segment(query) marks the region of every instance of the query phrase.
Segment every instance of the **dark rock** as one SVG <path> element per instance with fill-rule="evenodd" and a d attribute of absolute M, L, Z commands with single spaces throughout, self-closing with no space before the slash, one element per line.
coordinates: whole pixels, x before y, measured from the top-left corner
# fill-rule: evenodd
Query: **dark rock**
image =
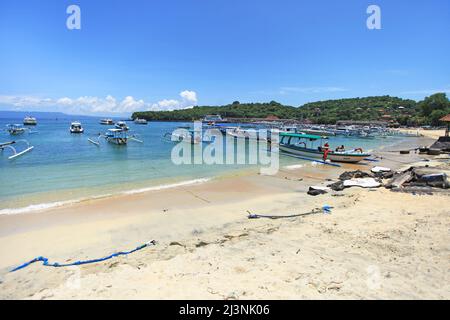
<path fill-rule="evenodd" d="M 312 196 L 316 196 L 320 195 L 325 194 L 328 192 L 324 190 L 318 190 L 310 187 L 307 193 L 307 194 Z"/>
<path fill-rule="evenodd" d="M 445 173 L 441 173 L 437 174 L 431 174 L 422 176 L 420 181 L 422 182 L 426 182 L 427 185 L 433 187 L 445 189 L 449 188 L 449 184 L 447 180 L 447 177 Z"/>
<path fill-rule="evenodd" d="M 394 175 L 395 174 L 391 171 L 387 172 L 385 172 L 379 171 L 381 172 L 374 173 L 374 175 L 376 178 L 383 179 L 389 179 L 393 177 Z"/>
<path fill-rule="evenodd" d="M 345 189 L 343 182 L 344 181 L 339 181 L 337 182 L 326 186 L 328 187 L 335 191 L 341 191 Z"/>
<path fill-rule="evenodd" d="M 353 178 L 358 178 L 375 177 L 372 174 L 358 170 L 354 171 L 349 171 L 345 172 L 339 176 L 339 180 L 343 181 L 348 180 L 355 179 Z"/>

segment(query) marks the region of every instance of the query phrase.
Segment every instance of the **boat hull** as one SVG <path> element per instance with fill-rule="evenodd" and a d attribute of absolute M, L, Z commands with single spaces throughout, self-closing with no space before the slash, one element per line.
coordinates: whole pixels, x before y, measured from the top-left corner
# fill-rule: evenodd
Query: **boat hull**
<path fill-rule="evenodd" d="M 26 131 L 24 130 L 8 130 L 9 134 L 12 135 L 20 135 L 24 133 Z"/>
<path fill-rule="evenodd" d="M 295 155 L 323 160 L 324 153 L 318 150 L 304 148 L 284 145 L 280 145 L 279 147 L 282 152 L 290 153 Z M 327 160 L 330 160 L 334 162 L 353 163 L 357 163 L 361 161 L 370 156 L 370 154 L 360 153 L 361 154 L 355 153 L 350 154 L 330 152 L 327 157 Z"/>
<path fill-rule="evenodd" d="M 128 139 L 124 138 L 106 138 L 106 140 L 110 143 L 118 145 L 126 145 Z"/>

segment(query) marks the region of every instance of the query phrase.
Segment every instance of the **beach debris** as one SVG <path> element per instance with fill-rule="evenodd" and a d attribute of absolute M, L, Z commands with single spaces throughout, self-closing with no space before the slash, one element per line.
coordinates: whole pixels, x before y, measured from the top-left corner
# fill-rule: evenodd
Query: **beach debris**
<path fill-rule="evenodd" d="M 441 168 L 435 168 L 426 166 L 424 167 L 411 167 L 402 172 L 397 172 L 392 179 L 388 183 L 385 187 L 395 191 L 416 192 L 427 193 L 437 190 L 434 188 L 441 189 L 450 189 L 450 184 L 448 177 L 449 170 L 445 170 Z"/>
<path fill-rule="evenodd" d="M 357 178 L 361 178 L 374 177 L 370 173 L 364 172 L 360 170 L 355 170 L 357 171 L 349 171 L 345 172 L 339 176 L 339 180 L 343 181 Z"/>
<path fill-rule="evenodd" d="M 331 210 L 333 207 L 326 204 L 326 206 L 325 204 L 322 208 L 323 213 L 326 214 L 331 214 Z"/>
<path fill-rule="evenodd" d="M 381 167 L 377 166 L 373 168 L 372 167 L 371 171 L 375 176 L 376 178 L 385 179 L 389 179 L 393 177 L 393 173 L 391 169 L 386 167 Z"/>
<path fill-rule="evenodd" d="M 430 152 L 434 155 L 438 155 L 442 152 L 449 152 L 450 150 L 450 137 L 446 136 L 441 136 L 429 149 L 428 154 L 430 154 Z"/>
<path fill-rule="evenodd" d="M 329 187 L 319 186 L 311 186 L 308 191 L 307 194 L 312 196 L 316 196 L 328 193 L 331 189 Z"/>
<path fill-rule="evenodd" d="M 429 150 L 429 148 L 424 146 L 420 146 L 418 150 L 419 150 L 419 154 L 427 154 Z"/>
<path fill-rule="evenodd" d="M 127 255 L 143 249 L 150 246 L 153 246 L 157 244 L 155 240 L 152 240 L 142 245 L 137 247 L 134 249 L 129 251 L 125 251 L 117 252 L 105 257 L 97 259 L 78 261 L 71 263 L 62 264 L 58 263 L 49 263 L 48 258 L 41 256 L 35 258 L 11 270 L 10 272 L 14 272 L 22 269 L 34 263 L 39 261 L 43 262 L 43 266 L 54 267 L 62 267 L 75 266 L 87 264 L 96 263 L 108 260 L 118 256 Z"/>
<path fill-rule="evenodd" d="M 265 215 L 253 214 L 249 211 L 247 210 L 248 215 L 248 219 L 255 219 L 264 218 L 276 220 L 277 219 L 292 218 L 306 216 L 315 214 L 322 213 L 330 214 L 333 207 L 328 205 L 324 205 L 322 208 L 316 208 L 310 212 L 298 214 L 278 216 L 279 215 Z"/>
<path fill-rule="evenodd" d="M 377 188 L 381 186 L 381 183 L 380 183 L 373 178 L 368 177 L 370 178 L 356 178 L 348 180 L 345 180 L 343 183 L 344 187 L 353 187 L 372 188 Z"/>
<path fill-rule="evenodd" d="M 345 189 L 343 181 L 340 181 L 336 182 L 332 184 L 328 185 L 328 187 L 332 189 L 334 191 L 343 191 Z"/>
<path fill-rule="evenodd" d="M 403 184 L 408 182 L 412 180 L 413 176 L 413 172 L 408 169 L 408 170 L 402 173 L 394 175 L 394 176 L 392 179 L 385 187 L 389 189 L 394 188 L 398 188 L 402 186 Z"/>
<path fill-rule="evenodd" d="M 377 166 L 373 168 L 372 167 L 371 172 L 375 173 L 384 172 L 390 172 L 391 170 L 392 169 L 385 167 L 381 167 Z"/>
<path fill-rule="evenodd" d="M 184 245 L 176 241 L 173 241 L 169 243 L 169 246 L 178 246 L 185 247 Z"/>

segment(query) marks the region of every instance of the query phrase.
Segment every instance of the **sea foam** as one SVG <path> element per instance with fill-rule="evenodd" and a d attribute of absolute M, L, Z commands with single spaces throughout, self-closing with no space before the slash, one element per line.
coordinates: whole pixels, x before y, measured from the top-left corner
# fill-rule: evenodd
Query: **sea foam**
<path fill-rule="evenodd" d="M 8 208 L 0 210 L 0 215 L 11 215 L 28 213 L 40 211 L 78 203 L 89 200 L 92 200 L 104 198 L 116 195 L 129 195 L 143 193 L 152 191 L 156 191 L 180 187 L 195 185 L 200 184 L 207 182 L 211 180 L 211 178 L 201 178 L 199 179 L 188 180 L 170 184 L 165 184 L 143 188 L 124 191 L 114 194 L 106 194 L 65 201 L 61 201 L 38 204 L 30 205 L 25 207 L 17 208 Z"/>

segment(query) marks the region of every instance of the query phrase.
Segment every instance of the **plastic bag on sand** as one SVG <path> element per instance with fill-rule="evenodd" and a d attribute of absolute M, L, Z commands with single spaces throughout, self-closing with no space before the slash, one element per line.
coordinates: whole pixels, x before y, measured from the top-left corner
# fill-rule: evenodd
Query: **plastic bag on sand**
<path fill-rule="evenodd" d="M 356 186 L 366 188 L 374 188 L 379 187 L 382 185 L 373 178 L 354 178 L 356 179 L 345 180 L 344 183 L 344 187 L 351 187 Z"/>
<path fill-rule="evenodd" d="M 390 168 L 382 167 L 377 166 L 377 167 L 372 168 L 371 170 L 373 173 L 384 172 L 390 172 L 391 170 Z"/>

